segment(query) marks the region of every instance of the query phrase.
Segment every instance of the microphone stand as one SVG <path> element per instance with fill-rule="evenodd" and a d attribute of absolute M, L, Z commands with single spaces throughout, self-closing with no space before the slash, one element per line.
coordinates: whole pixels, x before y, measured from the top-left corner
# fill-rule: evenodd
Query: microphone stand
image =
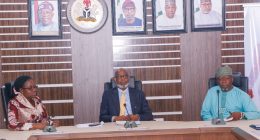
<path fill-rule="evenodd" d="M 213 119 L 212 120 L 212 124 L 215 125 L 224 125 L 225 124 L 225 120 L 224 122 L 223 117 L 220 118 L 219 107 L 219 92 L 221 91 L 217 90 L 218 100 L 218 104 L 217 102 L 218 106 L 218 117 Z M 222 113 L 223 113 L 223 112 L 222 111 Z"/>
<path fill-rule="evenodd" d="M 49 116 L 47 121 L 48 123 L 49 124 L 45 126 L 43 130 L 43 132 L 56 132 L 57 131 L 55 127 L 51 124 L 52 121 L 50 116 Z"/>
<path fill-rule="evenodd" d="M 127 109 L 126 104 L 124 104 L 124 106 L 126 110 L 128 118 L 128 120 L 126 120 L 126 123 L 124 125 L 125 128 L 132 128 L 137 127 L 137 123 L 136 125 L 135 121 L 131 121 L 131 119 L 129 115 L 129 113 Z"/>

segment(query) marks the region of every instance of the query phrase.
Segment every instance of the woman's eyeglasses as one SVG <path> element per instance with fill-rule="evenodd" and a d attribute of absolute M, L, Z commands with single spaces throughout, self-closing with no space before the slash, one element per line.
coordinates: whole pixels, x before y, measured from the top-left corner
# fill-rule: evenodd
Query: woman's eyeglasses
<path fill-rule="evenodd" d="M 38 89 L 38 86 L 36 85 L 34 86 L 25 88 L 21 88 L 24 89 L 33 90 L 34 89 Z"/>

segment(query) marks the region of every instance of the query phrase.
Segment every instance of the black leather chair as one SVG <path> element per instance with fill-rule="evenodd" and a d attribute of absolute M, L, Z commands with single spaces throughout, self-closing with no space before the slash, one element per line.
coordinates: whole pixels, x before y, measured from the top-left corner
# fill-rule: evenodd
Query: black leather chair
<path fill-rule="evenodd" d="M 142 90 L 142 81 L 138 80 L 137 79 L 136 81 L 134 76 L 130 76 L 129 79 L 129 87 L 134 88 L 141 90 Z M 104 85 L 104 90 L 108 90 L 113 88 L 116 87 L 116 83 L 113 78 L 111 78 L 110 82 L 105 82 Z"/>
<path fill-rule="evenodd" d="M 12 87 L 13 89 L 13 82 L 8 82 L 10 83 L 4 83 L 6 84 L 2 87 L 1 88 L 1 96 L 3 109 L 5 121 L 6 125 L 8 124 L 8 103 L 10 100 L 11 99 L 17 95 L 14 93 Z"/>
<path fill-rule="evenodd" d="M 239 88 L 247 93 L 248 91 L 248 77 L 242 76 L 240 72 L 234 72 L 233 75 L 233 85 Z M 210 88 L 214 86 L 218 85 L 217 79 L 214 77 L 215 78 L 210 78 L 208 82 L 208 88 Z"/>

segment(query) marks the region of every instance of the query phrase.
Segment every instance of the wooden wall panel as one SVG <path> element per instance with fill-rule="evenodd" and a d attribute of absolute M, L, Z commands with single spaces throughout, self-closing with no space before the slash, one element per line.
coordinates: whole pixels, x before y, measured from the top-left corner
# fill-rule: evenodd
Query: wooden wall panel
<path fill-rule="evenodd" d="M 73 84 L 69 83 L 71 81 L 72 73 L 71 75 L 71 70 L 66 72 L 67 71 L 51 71 L 51 69 L 48 73 L 48 71 L 40 71 L 38 72 L 31 70 L 28 72 L 24 71 L 20 72 L 3 72 L 3 80 L 4 82 L 13 81 L 15 80 L 15 78 L 21 75 L 28 75 L 33 76 L 38 85 L 42 85 L 39 87 L 46 85 L 46 87 L 52 87 L 49 85 L 54 85 L 55 88 L 55 84 L 60 85 L 68 84 L 72 85 Z"/>
<path fill-rule="evenodd" d="M 244 13 L 243 4 L 245 3 L 260 2 L 260 0 L 227 0 L 226 2 L 227 4 L 226 9 L 227 15 L 226 13 L 227 21 L 227 30 L 221 33 L 221 39 L 222 43 L 221 48 L 221 52 L 222 60 L 221 58 L 222 65 L 228 65 L 232 67 L 233 71 L 242 72 L 240 73 L 244 74 L 244 46 Z"/>
<path fill-rule="evenodd" d="M 170 99 L 158 100 L 158 99 L 156 100 L 148 100 L 148 102 L 150 106 L 153 110 L 155 112 L 167 112 L 182 111 L 181 104 L 182 100 L 181 102 L 181 99 L 172 100 Z"/>
<path fill-rule="evenodd" d="M 73 91 L 74 107 L 75 123 L 81 123 L 94 122 L 99 120 L 99 113 L 101 100 L 104 87 L 104 82 L 109 81 L 112 76 L 112 30 L 111 17 L 111 0 L 105 0 L 108 7 L 108 17 L 106 23 L 99 31 L 89 34 L 83 34 L 71 28 L 71 34 L 72 56 L 73 80 Z"/>
<path fill-rule="evenodd" d="M 4 128 L 5 127 L 4 120 L 3 122 L 4 118 L 4 115 L 0 115 L 0 128 Z M 2 73 L 0 73 L 0 87 L 2 87 L 3 86 Z M 3 108 L 2 104 L 2 100 L 0 100 L 0 106 L 1 104 L 0 110 L 0 114 L 4 114 L 3 110 L 2 106 Z M 2 44 L 0 41 L 0 50 L 2 48 Z M 1 59 L 2 53 L 2 51 L 0 51 L 0 57 Z M 2 64 L 2 60 L 0 59 L 0 64 Z M 0 71 L 2 72 L 2 67 L 0 67 Z"/>
<path fill-rule="evenodd" d="M 54 88 L 50 87 L 51 88 L 39 88 L 37 91 L 39 97 L 43 100 L 68 100 L 73 99 L 73 91 L 72 87 L 58 87 Z"/>
<path fill-rule="evenodd" d="M 215 71 L 220 64 L 220 32 L 199 32 L 195 33 L 186 34 L 182 36 L 181 53 L 182 59 L 181 57 L 182 65 L 181 73 L 182 83 L 182 91 L 183 103 L 182 101 L 183 109 L 183 120 L 200 120 L 200 114 L 201 106 L 208 88 L 207 82 L 210 77 L 214 76 Z"/>
<path fill-rule="evenodd" d="M 130 69 L 128 70 L 130 74 L 131 75 L 135 76 L 138 80 L 142 79 L 142 81 L 146 81 L 159 80 L 167 80 L 176 79 L 180 79 L 180 76 L 181 70 L 179 66 L 180 66 L 180 60 L 172 62 L 173 64 L 167 65 L 161 65 L 165 63 L 163 62 L 168 62 L 168 60 L 161 61 L 157 63 L 156 59 L 150 62 L 152 63 L 156 66 L 160 66 L 162 67 L 146 68 L 142 68 Z M 160 76 L 159 76 L 154 73 L 160 73 Z M 174 68 L 174 64 L 176 66 Z"/>
<path fill-rule="evenodd" d="M 1 58 L 1 84 L 6 82 L 13 81 L 20 75 L 29 75 L 33 77 L 40 88 L 38 90 L 38 94 L 42 99 L 47 108 L 49 115 L 53 116 L 57 119 L 61 120 L 61 125 L 72 125 L 74 121 L 73 106 L 72 74 L 72 56 L 70 38 L 70 28 L 66 26 L 67 22 L 66 15 L 62 14 L 62 31 L 63 37 L 60 39 L 50 39 L 46 38 L 42 40 L 30 40 L 28 34 L 28 0 L 7 0 L 1 0 L 0 5 L 0 22 Z M 68 0 L 62 0 L 62 10 L 65 11 Z M 3 123 L 1 118 L 1 124 Z"/>
<path fill-rule="evenodd" d="M 51 104 L 45 104 L 47 110 L 49 114 L 50 115 L 54 117 L 57 116 L 68 116 L 72 114 L 73 114 L 73 103 L 56 103 L 58 104 L 53 103 Z"/>
<path fill-rule="evenodd" d="M 144 84 L 143 86 L 143 90 L 146 91 L 145 94 L 147 96 L 152 96 L 150 97 L 157 96 L 177 96 L 181 95 L 182 91 L 181 93 L 181 83 L 163 83 L 161 84 Z"/>

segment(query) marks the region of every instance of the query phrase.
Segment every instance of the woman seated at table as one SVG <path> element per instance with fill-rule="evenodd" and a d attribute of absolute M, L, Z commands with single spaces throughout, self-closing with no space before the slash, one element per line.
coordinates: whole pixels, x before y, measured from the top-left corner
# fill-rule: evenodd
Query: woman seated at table
<path fill-rule="evenodd" d="M 34 80 L 29 76 L 19 76 L 15 81 L 13 87 L 14 92 L 17 94 L 14 98 L 9 101 L 8 106 L 8 128 L 14 130 L 26 130 L 43 129 L 48 123 L 48 115 L 46 110 L 40 99 L 36 94 L 37 90 L 37 87 Z M 58 126 L 58 122 L 55 122 L 53 125 Z"/>

